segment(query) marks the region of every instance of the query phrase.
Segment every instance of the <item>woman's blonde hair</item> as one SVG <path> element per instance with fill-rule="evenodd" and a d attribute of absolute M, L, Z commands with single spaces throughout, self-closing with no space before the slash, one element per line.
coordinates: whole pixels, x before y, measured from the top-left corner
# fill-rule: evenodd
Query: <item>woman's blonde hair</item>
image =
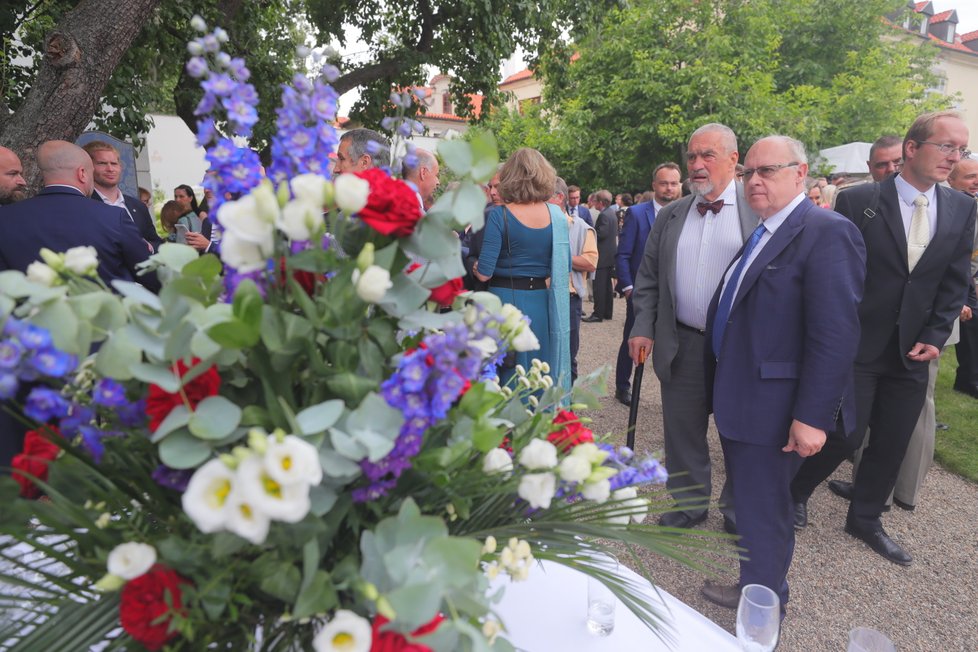
<path fill-rule="evenodd" d="M 539 151 L 531 148 L 520 148 L 512 154 L 502 166 L 499 172 L 498 194 L 507 203 L 524 203 L 545 202 L 553 196 L 555 187 L 556 173 L 553 167 Z"/>

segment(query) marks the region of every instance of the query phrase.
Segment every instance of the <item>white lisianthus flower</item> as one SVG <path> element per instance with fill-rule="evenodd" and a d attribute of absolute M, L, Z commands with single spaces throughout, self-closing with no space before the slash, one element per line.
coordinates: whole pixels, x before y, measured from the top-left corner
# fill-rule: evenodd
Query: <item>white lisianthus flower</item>
<path fill-rule="evenodd" d="M 98 258 L 96 249 L 91 246 L 81 246 L 68 249 L 65 253 L 64 258 L 64 264 L 67 269 L 79 275 L 86 276 L 94 274 L 98 266 Z"/>
<path fill-rule="evenodd" d="M 313 649 L 317 652 L 369 652 L 372 644 L 372 628 L 370 622 L 351 611 L 341 609 L 336 612 L 333 617 L 313 639 Z"/>
<path fill-rule="evenodd" d="M 255 455 L 242 461 L 238 467 L 236 475 L 239 484 L 238 489 L 246 504 L 273 520 L 291 523 L 295 523 L 303 519 L 310 509 L 309 485 L 305 483 L 283 484 L 278 482 L 269 474 L 260 458 Z"/>
<path fill-rule="evenodd" d="M 310 240 L 313 232 L 318 224 L 323 223 L 322 209 L 304 200 L 294 200 L 287 203 L 280 214 L 277 224 L 278 228 L 286 234 L 290 239 L 300 241 Z"/>
<path fill-rule="evenodd" d="M 602 450 L 595 444 L 591 442 L 585 442 L 574 447 L 571 451 L 571 456 L 580 456 L 587 460 L 590 464 L 595 465 L 601 464 L 607 457 L 608 453 Z"/>
<path fill-rule="evenodd" d="M 501 329 L 507 332 L 518 329 L 520 325 L 525 323 L 522 312 L 515 306 L 511 304 L 503 304 L 500 310 L 500 315 L 504 321 Z"/>
<path fill-rule="evenodd" d="M 512 340 L 512 345 L 515 350 L 521 352 L 531 351 L 540 349 L 540 342 L 527 323 L 523 327 Z"/>
<path fill-rule="evenodd" d="M 520 479 L 518 490 L 518 495 L 529 503 L 532 508 L 539 509 L 545 509 L 549 508 L 556 491 L 556 477 L 552 472 L 527 474 Z"/>
<path fill-rule="evenodd" d="M 294 435 L 288 435 L 280 442 L 273 436 L 268 436 L 264 462 L 264 466 L 269 476 L 281 484 L 299 484 L 318 485 L 322 480 L 323 474 L 318 451 L 313 445 Z"/>
<path fill-rule="evenodd" d="M 513 462 L 508 452 L 500 448 L 494 448 L 485 455 L 482 467 L 485 474 L 508 473 L 513 470 Z"/>
<path fill-rule="evenodd" d="M 254 199 L 255 203 L 257 217 L 267 224 L 275 224 L 279 219 L 280 209 L 279 202 L 271 182 L 267 179 L 262 182 L 250 192 L 250 196 Z"/>
<path fill-rule="evenodd" d="M 360 270 L 354 270 L 352 280 L 355 286 L 358 296 L 364 301 L 368 303 L 377 303 L 382 300 L 388 289 L 393 287 L 389 271 L 376 265 L 371 265 L 361 273 Z"/>
<path fill-rule="evenodd" d="M 558 463 L 556 447 L 548 441 L 543 439 L 534 439 L 525 447 L 521 451 L 519 457 L 519 463 L 524 467 L 531 470 L 548 469 L 555 467 Z"/>
<path fill-rule="evenodd" d="M 558 473 L 563 481 L 578 483 L 583 481 L 589 477 L 592 471 L 591 465 L 584 457 L 580 456 L 569 455 L 560 462 L 558 469 Z"/>
<path fill-rule="evenodd" d="M 338 207 L 347 215 L 353 215 L 362 209 L 367 203 L 370 190 L 368 182 L 352 174 L 341 174 L 334 179 L 335 200 Z"/>
<path fill-rule="evenodd" d="M 471 342 L 469 343 L 480 351 L 482 360 L 485 360 L 493 356 L 497 350 L 497 345 L 493 338 L 487 336 Z"/>
<path fill-rule="evenodd" d="M 229 515 L 229 499 L 235 490 L 235 472 L 219 460 L 215 459 L 205 464 L 194 472 L 182 497 L 183 509 L 199 529 L 206 534 L 223 530 Z"/>
<path fill-rule="evenodd" d="M 611 493 L 610 482 L 606 479 L 595 482 L 586 483 L 581 490 L 581 494 L 585 499 L 600 503 L 607 501 Z"/>
<path fill-rule="evenodd" d="M 293 177 L 290 181 L 290 186 L 296 199 L 303 201 L 316 207 L 321 214 L 326 199 L 329 183 L 326 178 L 321 175 L 312 173 L 307 173 Z"/>
<path fill-rule="evenodd" d="M 147 572 L 157 562 L 157 553 L 154 547 L 147 544 L 135 542 L 128 542 L 116 546 L 110 553 L 107 560 L 107 568 L 109 573 L 128 581 L 136 578 Z"/>
<path fill-rule="evenodd" d="M 223 203 L 218 210 L 218 220 L 226 236 L 232 234 L 243 240 L 264 246 L 269 250 L 273 238 L 274 224 L 277 218 L 278 208 L 277 202 L 269 187 L 264 187 L 271 197 L 262 197 L 262 203 L 266 212 L 270 211 L 268 204 L 270 200 L 274 205 L 274 214 L 265 216 L 259 206 L 259 200 L 256 196 L 261 197 L 262 193 L 258 190 L 236 201 L 231 201 Z"/>
<path fill-rule="evenodd" d="M 59 279 L 58 273 L 51 266 L 39 261 L 35 261 L 28 266 L 26 270 L 26 278 L 35 283 L 49 287 L 55 285 Z"/>
<path fill-rule="evenodd" d="M 237 488 L 228 499 L 228 516 L 226 524 L 226 529 L 256 545 L 264 544 L 270 525 L 270 516 L 259 508 L 257 504 L 246 495 L 254 492 Z"/>
<path fill-rule="evenodd" d="M 622 501 L 619 507 L 623 510 L 628 509 L 632 513 L 615 516 L 609 519 L 611 522 L 623 525 L 627 525 L 630 519 L 636 523 L 641 523 L 645 520 L 648 510 L 649 505 L 648 500 L 638 497 L 636 487 L 626 487 L 621 489 L 614 491 L 611 497 L 617 501 Z"/>
<path fill-rule="evenodd" d="M 221 259 L 230 266 L 241 272 L 249 272 L 264 268 L 273 248 L 271 234 L 267 242 L 263 245 L 246 240 L 240 237 L 233 231 L 225 231 L 221 241 Z"/>

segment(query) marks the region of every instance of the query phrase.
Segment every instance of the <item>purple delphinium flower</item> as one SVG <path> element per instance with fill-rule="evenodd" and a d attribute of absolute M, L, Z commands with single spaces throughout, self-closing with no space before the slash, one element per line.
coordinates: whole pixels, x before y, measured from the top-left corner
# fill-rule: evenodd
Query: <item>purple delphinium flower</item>
<path fill-rule="evenodd" d="M 116 408 L 115 413 L 121 425 L 131 428 L 141 427 L 145 425 L 148 419 L 146 412 L 146 399 L 142 398 L 134 402 L 122 404 Z"/>
<path fill-rule="evenodd" d="M 94 411 L 90 408 L 73 402 L 69 407 L 67 415 L 62 418 L 59 425 L 63 435 L 67 437 L 73 436 L 79 432 L 80 427 L 90 425 L 94 419 L 95 415 Z"/>
<path fill-rule="evenodd" d="M 4 372 L 0 372 L 0 399 L 9 399 L 14 397 L 19 387 L 19 383 L 17 377 L 13 374 Z"/>
<path fill-rule="evenodd" d="M 80 438 L 82 446 L 94 460 L 96 464 L 100 464 L 104 454 L 104 445 L 102 440 L 107 433 L 103 433 L 98 427 L 90 425 L 83 425 L 78 428 L 77 433 Z"/>
<path fill-rule="evenodd" d="M 35 387 L 28 395 L 23 408 L 24 414 L 38 422 L 45 423 L 52 419 L 60 419 L 68 414 L 69 402 L 56 390 L 44 387 Z"/>
<path fill-rule="evenodd" d="M 193 473 L 192 469 L 183 470 L 175 469 L 162 464 L 151 473 L 152 478 L 159 486 L 180 492 L 184 492 Z"/>
<path fill-rule="evenodd" d="M 24 352 L 24 347 L 20 342 L 11 339 L 0 342 L 0 369 L 7 370 L 15 369 L 20 362 Z"/>
<path fill-rule="evenodd" d="M 338 141 L 333 124 L 338 96 L 331 87 L 319 80 L 312 81 L 301 75 L 295 75 L 291 85 L 283 86 L 280 106 L 277 110 L 277 131 L 272 141 L 272 161 L 269 167 L 269 177 L 277 183 L 297 175 L 312 172 L 325 175 L 329 168 L 328 164 L 329 156 Z"/>
<path fill-rule="evenodd" d="M 76 356 L 60 351 L 51 346 L 35 353 L 29 360 L 31 367 L 39 373 L 50 377 L 59 378 L 73 370 L 77 365 L 77 360 Z"/>
<path fill-rule="evenodd" d="M 93 392 L 93 403 L 106 407 L 119 407 L 127 403 L 125 387 L 113 379 L 105 378 L 99 380 Z"/>
<path fill-rule="evenodd" d="M 46 329 L 27 323 L 22 326 L 17 336 L 21 343 L 27 348 L 35 351 L 48 348 L 52 343 L 50 334 Z"/>

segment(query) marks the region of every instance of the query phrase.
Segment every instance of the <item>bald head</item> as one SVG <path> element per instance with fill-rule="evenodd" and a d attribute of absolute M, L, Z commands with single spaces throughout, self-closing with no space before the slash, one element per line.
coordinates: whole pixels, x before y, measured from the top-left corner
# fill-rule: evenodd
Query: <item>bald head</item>
<path fill-rule="evenodd" d="M 954 166 L 948 178 L 949 185 L 953 188 L 967 193 L 973 196 L 978 196 L 978 160 L 970 159 L 960 159 Z"/>
<path fill-rule="evenodd" d="M 439 166 L 436 156 L 430 151 L 420 148 L 414 148 L 414 154 L 418 162 L 414 167 L 410 167 L 405 164 L 403 174 L 404 179 L 414 184 L 422 198 L 426 209 L 434 203 L 434 194 L 440 182 L 439 175 Z"/>
<path fill-rule="evenodd" d="M 65 141 L 54 140 L 43 143 L 37 150 L 37 162 L 41 171 L 44 185 L 68 185 L 76 188 L 86 195 L 91 195 L 94 187 L 93 174 L 93 163 L 88 153 L 80 147 Z"/>
<path fill-rule="evenodd" d="M 8 204 L 23 200 L 26 196 L 27 187 L 19 157 L 10 149 L 0 146 L 0 205 Z"/>

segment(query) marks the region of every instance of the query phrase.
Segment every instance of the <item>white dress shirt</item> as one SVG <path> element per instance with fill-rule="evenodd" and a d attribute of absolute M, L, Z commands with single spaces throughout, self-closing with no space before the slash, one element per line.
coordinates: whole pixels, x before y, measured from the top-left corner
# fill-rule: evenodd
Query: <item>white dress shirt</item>
<path fill-rule="evenodd" d="M 928 204 L 927 208 L 931 239 L 936 232 L 937 224 L 936 190 L 933 185 L 924 192 L 919 191 L 903 178 L 901 173 L 895 176 L 895 182 L 905 234 L 909 239 L 909 234 L 915 199 L 922 194 L 927 198 Z"/>

